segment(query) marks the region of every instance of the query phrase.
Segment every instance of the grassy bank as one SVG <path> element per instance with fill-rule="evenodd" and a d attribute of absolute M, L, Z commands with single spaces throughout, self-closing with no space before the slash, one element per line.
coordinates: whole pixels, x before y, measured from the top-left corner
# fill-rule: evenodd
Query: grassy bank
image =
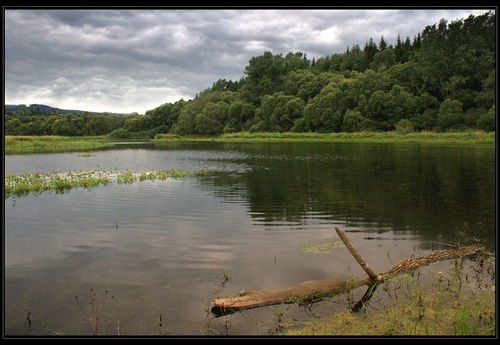
<path fill-rule="evenodd" d="M 415 142 L 438 143 L 470 143 L 495 144 L 495 132 L 468 131 L 466 132 L 452 132 L 448 133 L 426 132 L 403 134 L 399 134 L 395 132 L 362 132 L 348 133 L 344 132 L 338 133 L 294 133 L 290 132 L 280 133 L 256 133 L 244 132 L 224 134 L 210 137 L 204 136 L 184 136 L 186 137 L 160 134 L 156 136 L 155 141 L 169 141 L 173 140 L 190 141 L 332 141 L 355 142 Z"/>
<path fill-rule="evenodd" d="M 496 336 L 496 299 L 494 271 L 494 256 L 490 256 L 488 260 L 473 263 L 472 274 L 464 272 L 461 261 L 447 272 L 432 272 L 434 278 L 422 283 L 419 273 L 395 277 L 384 286 L 379 288 L 362 312 L 354 313 L 348 310 L 335 313 L 330 316 L 307 321 L 293 320 L 287 321 L 285 316 L 280 326 L 280 336 L 434 336 L 471 336 L 492 337 Z M 487 284 L 488 279 L 478 281 L 484 283 L 472 283 L 475 274 L 493 279 Z M 388 305 L 380 307 L 376 299 L 391 301 Z"/>
<path fill-rule="evenodd" d="M 468 131 L 447 133 L 427 132 L 400 134 L 392 132 L 318 133 L 256 133 L 244 132 L 224 134 L 213 136 L 182 136 L 166 134 L 158 134 L 154 139 L 146 138 L 132 140 L 135 141 L 153 141 L 157 142 L 170 141 L 205 141 L 228 142 L 269 141 L 289 141 L 364 142 L 370 143 L 385 142 L 460 143 L 495 145 L 495 132 Z M 5 136 L 5 153 L 42 152 L 46 150 L 57 151 L 72 151 L 98 149 L 116 141 L 106 136 L 89 136 L 79 137 L 57 136 Z"/>
<path fill-rule="evenodd" d="M 84 136 L 80 137 L 64 136 L 5 136 L 4 149 L 5 147 L 5 153 L 14 153 L 33 152 L 51 150 L 62 151 L 83 150 L 96 149 L 107 145 L 107 141 L 105 136 Z"/>

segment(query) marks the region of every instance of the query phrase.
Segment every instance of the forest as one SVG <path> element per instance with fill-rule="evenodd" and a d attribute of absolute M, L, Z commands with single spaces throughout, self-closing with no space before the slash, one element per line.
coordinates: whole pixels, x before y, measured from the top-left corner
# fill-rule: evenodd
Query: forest
<path fill-rule="evenodd" d="M 289 52 L 285 55 L 266 52 L 250 59 L 239 81 L 219 79 L 192 99 L 163 104 L 142 114 L 78 113 L 45 112 L 27 107 L 13 111 L 5 107 L 4 129 L 6 135 L 45 135 L 84 136 L 105 135 L 117 139 L 154 138 L 157 134 L 188 135 L 202 135 L 206 136 L 237 132 L 328 132 L 395 131 L 403 134 L 418 131 L 432 131 L 441 132 L 475 130 L 496 131 L 495 95 L 496 75 L 496 15 L 491 11 L 482 15 L 469 17 L 449 22 L 443 18 L 437 23 L 426 27 L 411 39 L 398 36 L 393 46 L 383 36 L 378 39 L 369 38 L 361 48 L 358 44 L 346 47 L 345 51 L 310 60 L 305 52 Z"/>

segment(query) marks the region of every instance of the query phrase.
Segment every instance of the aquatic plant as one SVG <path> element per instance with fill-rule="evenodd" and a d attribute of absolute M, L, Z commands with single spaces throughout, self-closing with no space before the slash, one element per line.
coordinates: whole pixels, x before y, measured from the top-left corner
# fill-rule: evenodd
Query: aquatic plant
<path fill-rule="evenodd" d="M 209 174 L 210 170 L 179 171 L 174 169 L 161 171 L 135 172 L 128 170 L 124 172 L 119 172 L 115 170 L 108 171 L 101 169 L 97 169 L 92 171 L 69 172 L 61 173 L 56 172 L 50 173 L 24 173 L 19 175 L 9 174 L 5 174 L 5 181 L 4 198 L 7 199 L 11 197 L 22 197 L 30 194 L 37 195 L 44 192 L 51 193 L 62 194 L 76 188 L 80 188 L 89 190 L 93 188 L 112 183 L 123 184 L 129 184 L 149 180 L 161 180 L 182 178 L 188 176 L 195 176 Z"/>

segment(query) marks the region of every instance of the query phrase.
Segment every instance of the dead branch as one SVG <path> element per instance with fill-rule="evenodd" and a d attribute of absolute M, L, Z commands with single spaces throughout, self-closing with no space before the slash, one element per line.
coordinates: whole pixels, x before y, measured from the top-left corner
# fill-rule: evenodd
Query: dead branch
<path fill-rule="evenodd" d="M 353 307 L 354 311 L 360 310 L 365 303 L 371 298 L 377 286 L 385 280 L 400 274 L 409 273 L 420 267 L 434 262 L 472 255 L 483 248 L 478 246 L 472 246 L 455 249 L 437 251 L 425 256 L 417 258 L 403 258 L 392 268 L 377 275 L 364 260 L 345 234 L 340 229 L 335 228 L 337 233 L 358 263 L 369 276 L 363 280 L 329 280 L 309 281 L 287 288 L 272 290 L 242 290 L 238 296 L 223 298 L 218 298 L 212 301 L 213 306 L 211 310 L 214 315 L 218 317 L 230 314 L 238 311 L 271 305 L 297 303 L 315 302 L 327 297 L 340 294 L 367 284 L 368 288 L 362 299 Z"/>
<path fill-rule="evenodd" d="M 360 265 L 371 279 L 376 281 L 381 279 L 371 268 L 365 261 L 361 256 L 357 250 L 350 241 L 347 237 L 344 232 L 342 232 L 338 227 L 334 227 L 337 233 L 348 249 L 353 256 Z"/>

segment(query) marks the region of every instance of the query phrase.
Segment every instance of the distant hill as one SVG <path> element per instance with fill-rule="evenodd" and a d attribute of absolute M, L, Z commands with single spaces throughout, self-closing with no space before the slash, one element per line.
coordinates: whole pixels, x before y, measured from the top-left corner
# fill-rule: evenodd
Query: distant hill
<path fill-rule="evenodd" d="M 17 105 L 5 105 L 5 109 L 15 112 L 19 109 L 23 108 L 32 109 L 32 110 L 37 109 L 41 111 L 42 113 L 49 114 L 53 112 L 57 112 L 61 114 L 66 114 L 70 113 L 75 114 L 80 114 L 84 113 L 93 114 L 100 114 L 105 112 L 86 111 L 82 110 L 74 110 L 62 109 L 49 106 L 40 104 L 32 104 L 28 105 L 22 104 Z M 111 114 L 117 114 L 115 113 L 108 113 Z M 121 115 L 127 115 L 126 113 Z"/>

